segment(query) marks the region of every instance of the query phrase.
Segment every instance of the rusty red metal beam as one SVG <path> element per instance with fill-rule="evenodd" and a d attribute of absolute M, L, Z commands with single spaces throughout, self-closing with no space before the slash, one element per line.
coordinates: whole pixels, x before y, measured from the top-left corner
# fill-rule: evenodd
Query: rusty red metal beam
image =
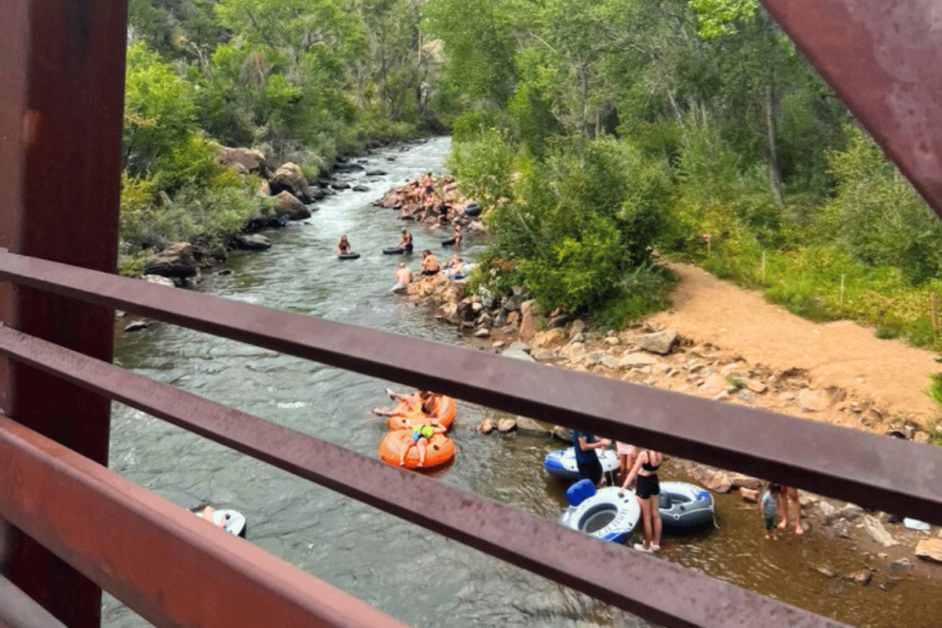
<path fill-rule="evenodd" d="M 403 628 L 403 624 L 245 541 L 225 533 L 187 511 L 114 474 L 107 469 L 6 417 L 0 417 L 0 476 L 18 480 L 0 485 L 0 513 L 155 625 L 162 628 L 263 628 L 297 626 L 340 628 Z"/>
<path fill-rule="evenodd" d="M 61 348 L 0 327 L 0 351 L 147 412 L 265 462 L 590 595 L 669 628 L 728 627 L 751 625 L 782 625 L 823 628 L 842 625 L 648 555 L 598 541 L 537 516 L 448 486 L 421 475 L 400 470 L 334 445 Z M 93 541 L 80 532 L 62 540 L 55 535 L 85 524 L 68 518 L 83 518 L 90 509 L 95 512 L 98 496 L 64 494 L 54 512 L 43 506 L 43 512 L 25 513 L 9 503 L 8 491 L 29 493 L 15 498 L 45 505 L 44 491 L 16 485 L 0 486 L 0 512 L 19 511 L 16 521 L 28 530 L 50 520 L 57 530 L 36 535 L 134 609 L 147 608 L 145 595 L 156 593 L 157 581 L 128 585 L 135 568 L 133 561 L 117 563 L 110 553 L 76 561 L 72 548 L 78 541 L 90 545 Z M 110 536 L 132 536 L 141 528 L 109 515 Z M 22 429 L 0 419 L 0 475 L 6 475 L 2 431 L 9 430 L 21 438 Z M 147 527 L 139 536 L 155 548 L 159 533 Z M 185 557 L 160 545 L 160 553 L 168 555 L 166 568 Z M 110 582 L 92 573 L 96 568 L 112 575 Z M 123 481 L 101 489 L 123 491 Z M 138 488 L 131 505 L 146 499 Z M 51 478 L 67 471 L 47 471 Z M 645 579 L 629 576 L 645 572 Z M 185 583 L 198 587 L 199 579 Z M 168 623 L 181 617 L 163 617 Z"/>
<path fill-rule="evenodd" d="M 622 382 L 617 380 L 509 359 L 484 352 L 400 336 L 104 274 L 0 252 L 0 277 L 104 306 L 118 308 L 364 374 L 428 388 L 497 409 L 588 430 L 688 458 L 774 480 L 866 506 L 942 524 L 942 450 L 811 421 Z M 24 355 L 11 347 L 12 336 L 6 333 L 3 352 Z M 754 436 L 761 427 L 762 439 Z"/>
<path fill-rule="evenodd" d="M 67 628 L 59 621 L 6 578 L 0 577 L 0 628 L 6 627 L 13 628 Z"/>
<path fill-rule="evenodd" d="M 109 272 L 115 269 L 120 183 L 126 17 L 126 0 L 22 0 L 2 3 L 0 29 L 0 245 L 20 253 Z M 107 461 L 110 407 L 108 401 L 42 373 L 0 362 L 0 407 L 37 430 L 98 461 Z M 100 624 L 100 593 L 94 585 L 21 533 L 0 530 L 0 571 L 72 628 L 94 628 Z M 0 286 L 0 319 L 6 324 L 104 360 L 110 360 L 113 340 L 112 313 L 103 308 L 8 284 Z"/>
<path fill-rule="evenodd" d="M 942 216 L 942 60 L 942 31 L 938 0 L 760 0 L 763 4 L 849 108 L 935 211 Z"/>

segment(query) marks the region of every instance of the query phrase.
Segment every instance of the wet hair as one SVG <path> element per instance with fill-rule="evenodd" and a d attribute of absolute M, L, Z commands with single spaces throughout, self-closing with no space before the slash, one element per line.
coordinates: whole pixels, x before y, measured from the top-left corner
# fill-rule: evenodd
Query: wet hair
<path fill-rule="evenodd" d="M 780 484 L 772 482 L 771 484 L 770 482 L 768 489 L 770 493 L 775 494 L 780 493 L 782 488 Z"/>
<path fill-rule="evenodd" d="M 407 233 L 407 229 L 406 228 L 402 228 L 401 232 L 403 233 Z"/>
<path fill-rule="evenodd" d="M 400 262 L 398 266 L 400 268 L 404 268 L 405 266 L 405 262 Z"/>
<path fill-rule="evenodd" d="M 432 251 L 428 249 L 427 249 L 423 251 L 422 255 L 425 256 L 433 255 Z"/>

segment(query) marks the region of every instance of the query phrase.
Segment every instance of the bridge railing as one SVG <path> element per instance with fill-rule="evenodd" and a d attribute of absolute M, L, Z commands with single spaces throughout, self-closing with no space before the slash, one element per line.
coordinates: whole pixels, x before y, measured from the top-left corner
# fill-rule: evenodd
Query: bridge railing
<path fill-rule="evenodd" d="M 942 524 L 942 456 L 939 449 L 500 357 L 122 279 L 90 269 L 113 271 L 116 259 L 126 7 L 120 0 L 29 0 L 4 4 L 0 35 L 0 248 L 0 321 L 0 406 L 11 416 L 0 418 L 0 572 L 11 581 L 0 580 L 0 627 L 54 626 L 57 622 L 27 598 L 32 597 L 70 628 L 94 628 L 100 621 L 100 586 L 157 626 L 396 626 L 396 621 L 241 540 L 220 534 L 180 509 L 106 470 L 109 398 L 126 403 L 264 461 L 665 626 L 834 626 L 839 624 L 643 554 L 596 541 L 541 518 L 450 487 L 127 372 L 110 365 L 115 308 L 370 375 L 430 389 L 487 406 L 593 432 L 875 508 Z M 935 210 L 942 211 L 942 40 L 936 0 L 761 0 Z"/>

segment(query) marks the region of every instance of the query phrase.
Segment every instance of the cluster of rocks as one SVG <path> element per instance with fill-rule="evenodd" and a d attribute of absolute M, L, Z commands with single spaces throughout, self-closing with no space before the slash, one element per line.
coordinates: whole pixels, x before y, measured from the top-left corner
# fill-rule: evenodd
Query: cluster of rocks
<path fill-rule="evenodd" d="M 400 219 L 440 225 L 458 223 L 473 232 L 484 230 L 482 223 L 474 219 L 482 210 L 475 201 L 461 196 L 458 191 L 458 185 L 453 176 L 447 175 L 437 178 L 427 174 L 415 180 L 409 180 L 403 185 L 391 189 L 380 199 L 373 204 L 381 208 L 398 210 Z"/>

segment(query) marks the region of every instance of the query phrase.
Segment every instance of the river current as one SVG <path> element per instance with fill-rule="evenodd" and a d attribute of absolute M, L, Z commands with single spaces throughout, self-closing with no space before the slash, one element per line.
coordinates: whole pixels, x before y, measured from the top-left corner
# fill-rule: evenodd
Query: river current
<path fill-rule="evenodd" d="M 235 452 L 135 410 L 115 404 L 112 421 L 111 470 L 187 509 L 209 504 L 237 509 L 248 517 L 248 541 L 417 628 L 465 626 L 648 626 L 645 622 L 554 583 Z M 442 342 L 458 342 L 456 329 L 437 323 L 430 314 L 389 294 L 399 256 L 384 256 L 380 249 L 397 243 L 402 225 L 395 212 L 371 206 L 386 190 L 424 172 L 443 173 L 450 139 L 438 139 L 386 149 L 359 160 L 365 170 L 341 174 L 339 179 L 369 187 L 367 192 L 343 191 L 320 202 L 312 218 L 266 234 L 274 246 L 263 253 L 235 253 L 226 265 L 227 275 L 214 268 L 198 289 L 221 297 Z M 388 403 L 382 389 L 405 387 L 170 325 L 155 323 L 134 335 L 117 329 L 115 361 L 119 366 L 374 458 L 386 424 L 370 414 L 370 408 Z M 932 626 L 941 615 L 939 586 L 908 578 L 888 592 L 824 577 L 812 567 L 823 564 L 842 574 L 861 569 L 861 558 L 851 550 L 810 534 L 772 544 L 762 540 L 761 517 L 731 497 L 721 495 L 717 504 L 720 527 L 682 539 L 667 538 L 662 555 L 669 560 L 858 626 Z M 565 485 L 544 473 L 541 462 L 546 453 L 564 445 L 530 433 L 480 436 L 473 429 L 484 417 L 500 418 L 495 412 L 459 401 L 454 430 L 456 461 L 435 475 L 439 481 L 554 519 L 563 511 Z M 110 628 L 147 626 L 145 621 L 106 594 L 102 624 Z M 424 225 L 410 224 L 417 252 L 427 247 L 441 253 L 440 240 L 448 234 Z M 346 234 L 361 259 L 339 262 L 332 251 L 341 234 Z M 480 246 L 471 235 L 463 252 L 470 255 Z M 417 255 L 405 259 L 418 270 Z"/>

